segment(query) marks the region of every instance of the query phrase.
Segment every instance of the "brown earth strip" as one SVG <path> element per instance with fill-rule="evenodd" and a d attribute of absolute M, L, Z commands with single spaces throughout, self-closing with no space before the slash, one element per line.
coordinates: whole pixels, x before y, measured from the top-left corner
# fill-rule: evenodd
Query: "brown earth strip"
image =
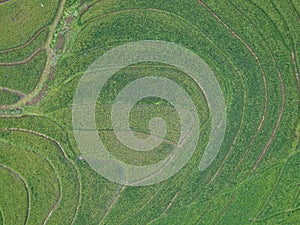
<path fill-rule="evenodd" d="M 70 160 L 62 146 L 58 141 L 53 138 L 41 133 L 34 131 L 21 128 L 1 128 L 0 130 L 3 131 L 12 131 L 28 133 L 35 135 L 36 135 L 45 139 L 48 140 L 56 145 L 63 155 L 63 156 L 73 167 L 76 172 L 79 186 L 79 191 L 78 189 L 79 196 L 78 203 L 76 207 L 76 210 L 73 217 L 71 224 L 74 224 L 75 220 L 77 217 L 80 205 L 82 192 L 81 187 L 81 183 L 79 177 L 79 172 L 73 161 Z M 51 215 L 59 205 L 57 204 L 53 206 L 48 215 Z M 47 221 L 49 218 L 47 217 L 44 222 L 48 222 Z"/>
<path fill-rule="evenodd" d="M 0 66 L 13 66 L 25 64 L 31 61 L 36 55 L 45 50 L 45 48 L 43 47 L 38 49 L 33 53 L 33 54 L 26 59 L 21 61 L 15 62 L 0 62 Z"/>
<path fill-rule="evenodd" d="M 299 24 L 300 22 L 300 16 L 295 6 L 292 2 L 291 0 L 288 0 L 290 4 L 298 19 Z"/>
<path fill-rule="evenodd" d="M 25 96 L 26 96 L 26 94 L 20 91 L 11 89 L 9 88 L 4 87 L 0 87 L 0 91 L 7 92 L 13 95 L 16 95 L 20 97 L 21 98 Z"/>
<path fill-rule="evenodd" d="M 48 82 L 51 71 L 51 45 L 51 41 L 56 28 L 60 20 L 63 13 L 64 5 L 66 0 L 61 0 L 58 8 L 57 13 L 51 25 L 50 26 L 47 40 L 45 45 L 45 49 L 47 54 L 47 58 L 44 69 L 36 86 L 32 92 L 16 103 L 10 106 L 12 108 L 20 107 L 25 105 L 29 103 L 35 96 L 40 95 L 41 91 L 43 90 L 47 82 Z"/>
<path fill-rule="evenodd" d="M 245 159 L 250 150 L 253 145 L 255 140 L 258 133 L 257 131 L 256 134 L 252 137 L 250 142 L 246 149 L 246 150 L 243 155 L 241 160 L 240 160 L 232 173 L 231 172 L 230 179 L 237 171 L 237 170 Z M 278 67 L 275 60 L 269 45 L 266 42 L 264 38 L 263 39 L 263 43 L 267 46 L 269 54 L 271 55 L 274 65 L 276 65 L 277 73 L 280 80 L 281 75 L 280 70 L 279 72 Z M 237 7 L 236 9 L 243 15 L 243 14 Z M 258 130 L 261 130 L 261 126 L 259 126 Z M 262 35 L 261 32 L 259 32 L 262 37 L 263 37 L 263 33 Z M 254 27 L 256 26 L 252 23 L 254 26 Z M 260 125 L 262 125 L 261 123 Z M 284 93 L 283 94 L 284 96 Z"/>
<path fill-rule="evenodd" d="M 275 127 L 269 140 L 262 152 L 255 165 L 253 168 L 252 172 L 255 171 L 260 162 L 266 153 L 272 141 L 276 134 L 280 124 L 283 115 L 285 100 L 285 96 L 284 83 L 282 78 L 281 73 L 277 66 L 277 69 L 278 77 L 281 83 L 282 99 L 281 111 Z M 255 57 L 261 67 L 259 59 L 256 55 L 254 51 L 248 46 L 246 42 L 245 42 L 226 24 L 210 9 L 200 0 L 197 1 L 204 7 L 220 22 L 228 29 L 230 30 L 233 35 L 244 43 L 252 55 Z M 222 216 L 228 206 L 230 205 L 234 198 L 234 195 L 232 195 L 230 200 L 222 210 L 219 214 L 218 217 L 219 218 Z M 262 124 L 264 120 L 266 110 L 265 112 L 264 110 L 264 115 L 263 115 L 261 123 L 255 135 L 258 133 L 261 128 Z M 274 58 L 272 54 L 272 59 L 276 66 L 275 58 L 274 60 Z M 266 102 L 268 98 L 266 91 Z M 217 219 L 213 221 L 215 223 L 219 220 Z M 213 180 L 214 178 L 217 173 L 213 176 Z M 265 88 L 267 87 L 266 85 Z"/>
<path fill-rule="evenodd" d="M 9 171 L 9 173 L 13 174 L 15 176 L 20 180 L 21 180 L 21 181 L 24 186 L 26 190 L 27 196 L 27 203 L 28 201 L 26 216 L 25 215 L 25 220 L 24 225 L 26 225 L 28 222 L 31 206 L 30 198 L 31 200 L 29 187 L 28 185 L 23 177 L 11 168 L 7 167 L 7 166 L 0 163 L 0 167 L 1 167 Z"/>
<path fill-rule="evenodd" d="M 0 4 L 2 4 L 10 1 L 11 0 L 0 0 Z"/>
<path fill-rule="evenodd" d="M 111 202 L 107 209 L 106 209 L 104 214 L 101 219 L 99 224 L 101 224 L 109 213 L 112 208 L 117 201 L 120 196 L 121 192 L 124 191 L 125 187 L 126 187 L 125 185 L 121 185 L 118 189 L 116 193 L 113 197 Z"/>
<path fill-rule="evenodd" d="M 257 130 L 254 135 L 251 142 L 254 142 L 263 125 L 267 109 L 268 97 L 267 85 L 266 76 L 261 64 L 260 60 L 255 52 L 238 34 L 234 31 L 217 15 L 209 8 L 208 9 L 207 5 L 200 0 L 198 0 L 199 3 L 211 13 L 213 17 L 214 17 L 228 30 L 229 30 L 232 35 L 241 42 L 242 42 L 244 46 L 245 46 L 255 59 L 257 62 L 259 66 L 261 71 L 264 84 L 265 92 L 265 100 L 263 114 L 259 125 Z M 227 154 L 224 159 L 222 163 L 217 171 L 213 176 L 209 183 L 209 184 L 213 183 L 216 178 L 222 169 L 225 163 L 229 157 L 233 148 L 233 146 L 236 142 L 238 140 L 235 140 Z"/>
<path fill-rule="evenodd" d="M 6 53 L 11 52 L 25 48 L 27 46 L 35 40 L 38 35 L 46 29 L 46 27 L 44 27 L 42 28 L 33 35 L 31 39 L 26 42 L 22 45 L 14 48 L 4 50 L 0 50 L 0 54 L 2 53 Z"/>

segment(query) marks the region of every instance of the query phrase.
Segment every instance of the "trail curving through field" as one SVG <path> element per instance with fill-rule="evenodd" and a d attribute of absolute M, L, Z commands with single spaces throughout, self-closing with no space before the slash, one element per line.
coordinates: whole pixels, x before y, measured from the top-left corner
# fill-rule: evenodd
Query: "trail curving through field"
<path fill-rule="evenodd" d="M 54 19 L 52 23 L 49 27 L 49 31 L 47 40 L 44 48 L 45 52 L 46 50 L 47 58 L 44 69 L 36 86 L 32 92 L 24 97 L 14 104 L 9 106 L 10 108 L 14 108 L 21 107 L 27 104 L 28 103 L 43 90 L 48 80 L 48 78 L 51 68 L 51 41 L 55 32 L 55 30 L 63 14 L 64 5 L 66 1 L 67 0 L 60 0 L 60 3 L 56 14 Z M 31 41 L 34 40 L 33 38 Z"/>
<path fill-rule="evenodd" d="M 20 97 L 21 98 L 23 98 L 26 94 L 18 90 L 15 90 L 10 88 L 4 87 L 0 87 L 0 91 L 6 92 L 12 94 L 12 95 L 16 95 Z"/>
<path fill-rule="evenodd" d="M 26 59 L 21 61 L 15 62 L 0 62 L 0 66 L 11 66 L 22 65 L 28 63 L 37 55 L 41 52 L 45 50 L 45 48 L 43 47 L 41 48 L 40 48 L 36 50 Z"/>
<path fill-rule="evenodd" d="M 234 8 L 239 12 L 246 18 L 250 21 L 248 22 L 253 25 L 253 26 L 258 32 L 261 36 L 263 40 L 264 45 L 267 46 L 267 49 L 277 70 L 278 77 L 280 81 L 282 88 L 282 96 L 284 96 L 285 95 L 284 90 L 283 82 L 280 70 L 278 68 L 276 61 L 269 45 L 266 41 L 263 34 L 260 32 L 258 28 L 254 25 L 250 19 L 246 16 L 232 3 L 231 3 Z M 231 174 L 230 176 L 232 179 L 232 176 L 236 173 L 238 169 L 241 165 L 244 160 L 245 160 L 247 155 L 251 149 L 251 148 L 255 141 L 256 137 L 261 129 L 262 127 L 262 123 L 261 123 L 256 133 L 252 138 L 243 155 L 241 159 L 238 163 L 234 170 Z M 279 118 L 281 120 L 283 112 L 283 107 L 282 105 L 281 109 L 281 114 Z M 284 105 L 284 99 L 281 100 L 283 100 L 282 104 L 283 106 Z M 271 145 L 271 142 L 270 143 Z"/>
<path fill-rule="evenodd" d="M 259 164 L 262 160 L 267 151 L 271 144 L 276 134 L 283 116 L 285 101 L 285 91 L 283 79 L 281 73 L 281 72 L 278 67 L 269 45 L 267 44 L 265 40 L 264 41 L 267 46 L 273 62 L 276 67 L 277 72 L 279 81 L 280 81 L 281 87 L 282 98 L 281 99 L 281 106 L 279 116 L 276 123 L 275 127 L 272 132 L 271 136 L 268 141 L 257 160 L 252 170 L 250 175 L 256 170 Z M 197 1 L 204 7 L 220 22 L 228 29 L 229 29 L 234 36 L 240 40 L 243 40 L 224 22 L 223 22 L 221 18 L 215 14 L 212 10 L 207 7 L 207 5 L 200 0 Z M 250 149 L 252 144 L 253 144 L 256 137 L 256 136 L 261 129 L 264 121 L 265 113 L 264 113 L 259 127 L 255 135 L 251 140 L 250 144 L 247 148 L 242 158 L 242 161 L 239 162 L 238 165 L 234 171 L 235 172 L 238 167 L 242 162 L 245 158 Z M 217 223 L 218 221 L 226 210 L 229 205 L 230 205 L 234 198 L 234 194 L 232 194 L 232 196 L 230 200 L 221 211 L 216 219 L 214 220 L 213 224 Z M 262 68 L 259 59 L 254 51 L 248 46 L 246 42 L 243 42 L 246 46 L 252 55 L 257 59 L 259 64 L 262 70 Z M 266 93 L 266 100 L 268 96 L 266 91 Z M 265 84 L 265 88 L 267 88 L 266 82 Z M 265 111 L 266 109 L 266 103 L 265 105 Z M 263 35 L 260 33 L 259 31 L 260 35 Z"/>
<path fill-rule="evenodd" d="M 261 71 L 262 76 L 264 84 L 265 92 L 265 100 L 264 105 L 263 114 L 258 127 L 255 133 L 250 142 L 252 144 L 255 140 L 263 125 L 267 111 L 268 97 L 267 83 L 266 76 L 259 58 L 253 49 L 234 31 L 217 15 L 203 2 L 203 1 L 199 0 L 197 1 L 205 8 L 206 8 L 211 15 L 216 18 L 216 20 L 220 22 L 230 33 L 244 45 L 255 59 L 257 62 Z M 218 175 L 219 174 L 232 151 L 234 143 L 235 144 L 237 140 L 236 138 L 230 149 L 226 155 L 219 168 L 212 178 L 209 182 L 209 184 L 212 184 L 215 180 Z"/>
<path fill-rule="evenodd" d="M 11 173 L 21 181 L 26 191 L 27 195 L 27 211 L 25 217 L 24 225 L 26 225 L 28 222 L 29 217 L 30 213 L 31 206 L 30 199 L 31 199 L 30 194 L 30 190 L 28 185 L 25 179 L 17 172 L 11 168 L 7 166 L 2 164 L 3 163 L 0 163 L 0 167 L 4 169 L 5 169 Z M 5 224 L 4 222 L 3 224 Z"/>
<path fill-rule="evenodd" d="M 78 192 L 79 193 L 78 202 L 74 213 L 73 218 L 70 224 L 74 224 L 75 221 L 77 217 L 80 205 L 82 193 L 81 194 L 82 191 L 81 182 L 79 178 L 79 172 L 73 161 L 70 160 L 67 155 L 65 151 L 59 142 L 52 138 L 44 134 L 34 131 L 21 128 L 1 128 L 2 131 L 12 131 L 29 133 L 46 139 L 55 144 L 58 148 L 62 154 L 65 159 L 71 164 L 75 171 L 77 175 L 77 180 L 79 185 Z M 60 192 L 59 197 L 55 205 L 53 206 L 52 207 L 44 221 L 43 224 L 47 224 L 46 223 L 50 218 L 53 213 L 58 207 L 62 197 L 62 190 L 60 186 Z"/>
<path fill-rule="evenodd" d="M 30 39 L 22 45 L 14 48 L 4 50 L 0 50 L 0 54 L 5 53 L 16 51 L 24 48 L 33 42 L 37 37 L 38 35 L 39 37 L 39 34 L 43 32 L 47 27 L 43 27 L 32 36 L 31 39 Z"/>

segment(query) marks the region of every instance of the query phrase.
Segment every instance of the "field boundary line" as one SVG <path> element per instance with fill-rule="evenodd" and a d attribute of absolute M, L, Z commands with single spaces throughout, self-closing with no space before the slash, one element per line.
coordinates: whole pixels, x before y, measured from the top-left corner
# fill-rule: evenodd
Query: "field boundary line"
<path fill-rule="evenodd" d="M 101 223 L 105 220 L 106 216 L 110 213 L 110 211 L 113 207 L 119 198 L 121 193 L 125 190 L 126 186 L 124 185 L 119 185 L 115 194 L 112 198 L 112 199 L 109 205 L 100 219 L 100 220 L 99 224 L 103 224 Z"/>
<path fill-rule="evenodd" d="M 284 111 L 285 101 L 285 88 L 284 83 L 280 69 L 279 69 L 273 54 L 272 53 L 270 49 L 270 46 L 266 43 L 269 51 L 271 55 L 273 63 L 275 64 L 276 68 L 276 69 L 281 86 L 281 95 L 282 93 L 281 100 L 281 106 L 280 113 L 278 118 L 274 129 L 269 140 L 265 146 L 258 159 L 252 170 L 252 173 L 256 170 L 259 164 L 263 158 L 270 146 L 276 134 L 282 119 Z M 267 42 L 265 40 L 263 41 Z"/>
<path fill-rule="evenodd" d="M 231 2 L 231 5 L 244 17 L 248 20 L 249 20 L 253 27 L 257 30 L 259 34 L 262 38 L 265 45 L 271 57 L 278 74 L 279 76 L 280 71 L 278 70 L 278 66 L 275 59 L 274 60 L 274 56 L 271 50 L 269 45 L 266 41 L 262 33 L 256 27 L 248 17 L 236 7 L 236 5 Z M 237 170 L 245 159 L 250 150 L 254 143 L 256 137 L 258 133 L 256 133 L 256 136 L 252 138 L 249 145 L 248 146 L 241 159 L 238 163 L 234 170 L 231 174 L 230 177 L 232 177 L 237 171 Z M 260 131 L 262 127 L 261 126 L 257 129 Z M 257 7 L 256 5 L 253 6 Z"/>
<path fill-rule="evenodd" d="M 48 26 L 44 26 L 46 27 L 43 27 L 39 30 L 35 32 L 31 38 L 23 44 L 23 45 L 8 49 L 4 50 L 0 50 L 0 54 L 5 53 L 11 52 L 25 48 L 27 46 L 33 42 L 37 37 L 38 35 L 39 37 L 39 34 L 43 32 Z"/>
<path fill-rule="evenodd" d="M 33 134 L 46 139 L 55 144 L 59 149 L 63 155 L 63 156 L 73 167 L 76 172 L 79 189 L 78 203 L 76 207 L 72 222 L 71 223 L 73 225 L 77 217 L 80 205 L 81 205 L 81 199 L 82 193 L 81 186 L 82 188 L 81 182 L 79 178 L 79 172 L 73 161 L 70 160 L 64 150 L 60 143 L 56 140 L 44 134 L 34 131 L 21 128 L 1 128 L 0 130 L 7 131 L 12 131 L 23 132 Z M 54 211 L 51 213 L 52 214 Z"/>
<path fill-rule="evenodd" d="M 33 91 L 20 100 L 14 104 L 10 105 L 11 108 L 14 108 L 22 106 L 29 102 L 41 92 L 46 85 L 51 68 L 51 49 L 50 44 L 51 46 L 51 41 L 55 32 L 55 30 L 63 14 L 64 5 L 66 1 L 67 0 L 60 0 L 60 1 L 55 17 L 52 22 L 49 26 L 49 31 L 47 39 L 45 45 L 45 49 L 47 57 L 46 62 L 44 68 L 36 85 Z"/>
<path fill-rule="evenodd" d="M 168 206 L 165 209 L 160 215 L 155 218 L 153 218 L 150 222 L 146 223 L 149 224 L 161 218 L 162 215 L 172 206 L 170 204 L 172 200 L 175 201 L 177 197 L 180 193 L 182 189 L 182 187 L 186 184 L 188 179 L 186 178 L 184 179 L 183 179 L 182 183 L 179 188 L 177 192 L 175 194 L 171 200 L 171 201 L 167 204 L 171 206 L 168 209 L 166 209 Z M 160 191 L 165 185 L 164 184 L 159 187 L 159 188 L 148 200 L 142 207 L 133 213 L 127 218 L 122 222 L 122 224 L 130 219 L 130 218 L 138 213 L 146 207 L 153 199 L 153 198 L 157 196 Z M 202 126 L 201 130 L 199 131 L 201 132 L 205 129 L 208 124 L 210 120 L 207 120 Z M 189 171 L 190 171 L 194 168 L 192 166 Z M 192 205 L 192 204 L 188 205 L 186 206 L 189 207 Z M 178 213 L 180 212 L 177 212 L 174 214 Z"/>
<path fill-rule="evenodd" d="M 291 0 L 288 0 L 290 4 L 291 7 L 296 15 L 298 19 L 299 25 L 300 23 L 300 16 L 296 8 Z"/>
<path fill-rule="evenodd" d="M 4 87 L 0 87 L 0 91 L 7 92 L 13 95 L 16 95 L 20 97 L 21 98 L 25 96 L 26 96 L 26 94 L 18 90 L 15 90 L 10 88 Z M 0 108 L 1 110 L 1 105 Z"/>
<path fill-rule="evenodd" d="M 27 207 L 24 224 L 25 225 L 27 224 L 29 219 L 31 207 L 31 196 L 29 187 L 26 181 L 21 175 L 11 168 L 1 163 L 0 162 L 0 167 L 1 167 L 7 170 L 11 173 L 15 175 L 16 177 L 20 179 L 24 186 L 27 193 L 27 203 L 28 201 Z M 3 216 L 3 213 L 2 214 Z M 4 216 L 3 217 L 4 219 Z"/>
<path fill-rule="evenodd" d="M 266 99 L 265 103 L 263 116 L 261 120 L 260 124 L 255 134 L 252 138 L 250 143 L 254 143 L 254 139 L 255 140 L 257 135 L 260 131 L 262 127 L 266 113 L 266 109 L 268 100 L 268 95 L 266 79 L 265 74 L 259 59 L 258 57 L 252 48 L 238 35 L 224 22 L 222 21 L 220 17 L 215 14 L 211 9 L 206 6 L 206 4 L 199 0 L 197 1 L 210 12 L 216 19 L 232 33 L 232 35 L 242 42 L 247 48 L 254 57 L 256 60 L 261 70 L 263 77 L 265 89 L 266 96 L 265 94 Z M 226 209 L 231 203 L 233 200 L 235 196 L 233 192 L 230 200 L 222 210 L 223 211 L 219 213 L 218 218 L 217 217 L 214 221 L 214 224 L 218 222 L 219 218 L 222 216 Z M 248 152 L 249 150 L 245 151 Z"/>
<path fill-rule="evenodd" d="M 24 60 L 15 62 L 0 62 L 0 66 L 13 66 L 25 64 L 29 63 L 33 58 L 41 52 L 45 50 L 45 49 L 46 48 L 43 47 L 39 48 L 32 53 L 29 57 Z"/>
<path fill-rule="evenodd" d="M 245 46 L 254 58 L 256 61 L 261 71 L 262 76 L 264 84 L 265 94 L 265 100 L 262 118 L 261 117 L 260 123 L 257 130 L 252 138 L 253 139 L 255 140 L 263 125 L 267 111 L 268 97 L 267 83 L 265 73 L 261 64 L 260 60 L 255 52 L 238 34 L 233 30 L 216 14 L 204 3 L 200 0 L 198 0 L 199 3 L 205 8 L 206 8 L 209 13 L 226 28 L 229 32 Z M 228 158 L 231 151 L 229 150 L 221 165 L 210 181 L 209 184 L 213 183 L 216 178 L 223 167 Z M 231 145 L 230 149 L 234 147 L 233 146 L 236 142 L 237 140 Z"/>
<path fill-rule="evenodd" d="M 283 80 L 281 76 L 281 72 L 279 70 L 276 62 L 272 53 L 270 53 L 272 57 L 273 62 L 276 67 L 279 79 L 281 83 L 282 96 L 282 100 L 281 111 L 278 119 L 274 129 L 270 138 L 268 142 L 263 151 L 262 151 L 260 156 L 252 170 L 252 172 L 255 171 L 259 163 L 262 159 L 269 147 L 274 137 L 275 136 L 282 118 L 284 107 L 284 99 L 285 95 L 284 90 L 284 85 Z M 237 38 L 241 40 L 243 40 L 224 22 L 210 9 L 200 0 L 198 0 L 198 2 L 210 11 L 215 17 L 217 19 L 227 28 L 232 31 L 232 34 Z M 249 47 L 247 47 L 249 45 L 245 42 L 246 43 L 242 42 L 247 45 L 246 47 L 248 48 L 251 53 L 252 54 L 253 53 L 256 59 L 259 60 L 259 59 L 254 51 L 250 51 L 252 49 Z M 232 201 L 232 199 L 228 204 L 227 206 L 229 206 Z M 258 61 L 260 66 L 262 70 L 262 68 L 260 62 Z M 224 209 L 223 207 L 223 212 L 227 209 L 226 208 Z M 221 217 L 223 213 L 218 217 L 220 218 Z M 217 221 L 219 220 L 215 220 L 215 224 Z M 268 46 L 268 50 L 269 50 L 269 46 L 267 45 Z M 261 128 L 260 125 L 259 128 Z M 264 115 L 263 118 L 264 120 Z"/>
<path fill-rule="evenodd" d="M 260 155 L 257 161 L 252 170 L 253 173 L 257 168 L 259 164 L 263 158 L 270 146 L 274 138 L 277 133 L 279 127 L 283 116 L 285 103 L 285 91 L 284 82 L 280 71 L 274 58 L 272 57 L 273 60 L 276 65 L 277 69 L 278 76 L 281 84 L 281 90 L 282 94 L 281 99 L 281 107 L 279 116 L 276 123 L 275 128 L 274 128 L 270 138 Z"/>
<path fill-rule="evenodd" d="M 274 214 L 268 217 L 253 221 L 255 222 L 259 222 L 266 221 L 272 218 L 282 214 L 289 213 L 299 210 L 300 210 L 300 207 L 292 209 L 288 209 Z"/>
<path fill-rule="evenodd" d="M 53 171 L 53 172 L 56 176 L 55 178 L 57 179 L 58 185 L 59 187 L 57 192 L 58 194 L 58 196 L 50 210 L 44 220 L 43 225 L 47 223 L 46 222 L 49 218 L 50 217 L 49 214 L 51 215 L 53 213 L 54 209 L 56 209 L 59 204 L 60 204 L 62 195 L 61 181 L 59 175 L 58 177 L 58 172 L 57 172 L 55 167 L 52 163 L 51 160 L 48 159 L 48 157 L 44 157 L 41 153 L 35 150 L 29 149 L 17 144 L 13 143 L 7 142 L 8 143 L 14 147 L 20 148 L 25 150 L 26 151 L 30 151 L 37 155 L 39 157 L 46 161 L 50 166 Z M 6 141 L 4 141 L 0 140 L 1 141 L 6 143 Z M 3 131 L 3 129 L 0 129 L 1 130 Z"/>

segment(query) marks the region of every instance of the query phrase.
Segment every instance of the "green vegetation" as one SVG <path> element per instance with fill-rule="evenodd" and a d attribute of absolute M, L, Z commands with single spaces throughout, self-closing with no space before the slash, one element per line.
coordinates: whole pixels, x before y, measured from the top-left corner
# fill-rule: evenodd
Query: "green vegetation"
<path fill-rule="evenodd" d="M 26 220 L 27 208 L 28 204 L 27 191 L 22 180 L 20 178 L 18 174 L 14 174 L 13 170 L 9 168 L 4 167 L 0 166 L 1 184 L 0 191 L 1 201 L 0 205 L 3 210 L 7 224 L 23 224 Z M 0 224 L 2 224 L 2 213 L 0 213 Z"/>
<path fill-rule="evenodd" d="M 3 217 L 1 209 L 0 212 L 0 225 L 3 225 Z"/>
<path fill-rule="evenodd" d="M 12 146 L 5 143 L 6 142 L 1 142 L 1 149 L 0 153 L 1 159 L 1 163 L 19 172 L 24 178 L 28 184 L 28 190 L 30 193 L 30 224 L 41 224 L 47 213 L 55 203 L 57 201 L 58 193 L 58 182 L 52 167 L 46 160 L 42 158 L 38 155 L 36 153 L 24 150 L 16 146 Z M 7 213 L 4 213 L 4 218 L 15 218 L 15 208 L 6 207 Z M 20 222 L 15 223 L 11 220 L 7 220 L 8 223 L 13 224 L 20 224 Z M 5 181 L 1 181 L 1 186 L 5 186 Z M 51 189 L 47 188 L 51 185 Z M 31 165 L 30 167 L 26 165 Z"/>
<path fill-rule="evenodd" d="M 0 91 L 0 105 L 7 105 L 12 104 L 18 100 L 19 100 L 19 96 L 9 93 L 8 92 Z"/>
<path fill-rule="evenodd" d="M 141 64 L 132 65 L 123 69 L 118 72 L 106 83 L 98 97 L 98 103 L 96 109 L 96 123 L 98 124 L 99 136 L 103 139 L 105 144 L 115 157 L 131 164 L 144 165 L 152 164 L 158 162 L 166 157 L 177 143 L 180 133 L 180 125 L 178 116 L 175 108 L 163 99 L 151 98 L 146 98 L 139 101 L 131 111 L 130 118 L 130 126 L 132 130 L 136 132 L 135 135 L 141 138 L 146 138 L 150 133 L 149 127 L 149 122 L 154 116 L 162 118 L 167 124 L 167 131 L 164 142 L 158 148 L 148 152 L 137 152 L 132 150 L 121 144 L 115 144 L 119 142 L 112 129 L 110 112 L 114 100 L 119 92 L 129 83 L 135 80 L 143 77 L 152 76 L 163 77 L 168 78 L 182 85 L 190 96 L 193 96 L 193 100 L 199 112 L 199 117 L 200 123 L 204 125 L 207 119 L 208 111 L 204 96 L 198 92 L 198 86 L 190 79 L 183 79 L 188 75 L 173 67 L 157 63 L 139 63 Z"/>
<path fill-rule="evenodd" d="M 40 29 L 50 24 L 56 12 L 58 0 L 44 1 L 43 2 L 35 0 L 25 1 L 27 2 L 21 1 L 13 0 L 8 2 L 1 5 L 0 12 L 0 18 L 1 34 L 5 34 L 0 36 L 0 50 L 7 49 L 22 45 L 32 37 L 34 32 L 36 32 Z"/>
<path fill-rule="evenodd" d="M 44 28 L 40 30 L 36 38 L 28 45 L 18 50 L 6 52 L 1 52 L 0 50 L 0 62 L 16 62 L 25 60 L 29 57 L 38 49 L 43 47 L 46 41 L 48 33 L 48 30 Z"/>
<path fill-rule="evenodd" d="M 25 93 L 29 93 L 33 90 L 37 83 L 39 79 L 45 63 L 46 59 L 46 55 L 45 51 L 41 51 L 43 52 L 38 53 L 31 61 L 25 64 L 21 65 L 4 66 L 0 66 L 0 82 L 3 87 L 5 87 L 13 89 L 18 90 Z"/>
<path fill-rule="evenodd" d="M 44 71 L 43 75 L 47 76 L 44 92 L 33 93 L 39 100 L 36 106 L 21 105 L 22 114 L 0 114 L 0 182 L 0 224 L 23 224 L 28 217 L 28 224 L 111 224 L 270 224 L 297 224 L 300 214 L 299 133 L 299 107 L 300 39 L 299 26 L 300 2 L 295 0 L 284 1 L 242 0 L 225 1 L 139 0 L 67 1 L 63 6 L 63 15 L 57 27 L 49 27 L 57 11 L 58 1 L 39 2 L 31 0 L 25 3 L 13 1 L 0 4 L 1 31 L 0 42 L 0 63 L 23 61 L 39 48 L 45 47 L 46 38 L 51 43 L 58 43 L 62 33 L 66 48 L 57 55 L 55 49 L 40 52 L 30 61 L 20 65 L 0 66 L 0 86 L 28 94 L 33 91 L 43 71 L 47 57 L 51 60 L 51 71 Z M 142 139 L 150 135 L 149 122 L 153 117 L 161 117 L 166 123 L 168 128 L 162 144 L 152 151 L 138 152 L 127 147 L 118 140 L 112 128 L 110 112 L 115 98 L 126 85 L 139 78 L 150 76 L 168 78 L 180 85 L 191 97 L 197 109 L 201 128 L 199 142 L 193 155 L 185 167 L 169 179 L 151 186 L 139 187 L 127 187 L 109 181 L 94 171 L 82 157 L 73 135 L 72 118 L 72 104 L 75 91 L 81 77 L 91 63 L 107 51 L 123 44 L 141 40 L 162 40 L 178 43 L 199 55 L 212 69 L 224 94 L 227 115 L 225 139 L 215 161 L 203 173 L 198 170 L 199 161 L 209 140 L 211 119 L 209 107 L 204 94 L 190 76 L 177 68 L 160 63 L 143 62 L 125 67 L 111 77 L 100 92 L 97 100 L 95 118 L 99 136 L 114 157 L 134 165 L 148 165 L 158 162 L 166 157 L 177 143 L 181 125 L 175 108 L 165 100 L 154 96 L 142 99 L 131 110 L 129 122 L 133 134 Z M 8 105 L 18 101 L 18 96 L 8 92 L 0 91 L 0 105 Z M 24 45 L 40 29 L 44 29 L 26 46 L 10 51 L 1 50 Z M 53 37 L 48 37 L 50 29 L 55 29 Z"/>

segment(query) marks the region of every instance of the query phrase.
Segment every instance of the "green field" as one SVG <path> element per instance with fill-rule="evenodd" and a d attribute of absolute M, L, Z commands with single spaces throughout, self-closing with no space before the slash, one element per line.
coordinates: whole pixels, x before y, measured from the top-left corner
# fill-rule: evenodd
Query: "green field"
<path fill-rule="evenodd" d="M 23 45 L 25 43 L 40 29 L 50 24 L 56 12 L 56 8 L 59 0 L 53 0 L 45 2 L 38 1 L 34 0 L 20 2 L 16 0 L 12 0 L 5 3 L 1 5 L 0 11 L 0 15 L 1 33 L 6 35 L 1 35 L 0 40 L 0 50 L 7 49 Z"/>
<path fill-rule="evenodd" d="M 1 85 L 8 88 L 20 91 L 27 94 L 31 92 L 33 90 L 37 83 L 40 77 L 42 71 L 45 64 L 46 56 L 45 51 L 43 51 L 39 53 L 32 59 L 32 61 L 22 65 L 20 65 L 4 66 L 0 67 L 0 72 L 2 76 L 0 78 Z"/>
<path fill-rule="evenodd" d="M 300 121 L 299 111 L 300 87 L 300 34 L 299 30 L 300 12 L 300 2 L 296 0 L 235 0 L 231 1 L 199 0 L 126 0 L 18 1 L 0 2 L 0 225 L 43 224 L 69 224 L 82 225 L 105 224 L 171 224 L 207 224 L 234 225 L 247 224 L 294 225 L 300 222 L 300 149 L 299 145 Z M 166 123 L 167 129 L 160 145 L 150 151 L 136 151 L 119 140 L 113 127 L 111 112 L 118 94 L 131 82 L 146 77 L 165 78 L 173 81 L 189 95 L 195 106 L 200 124 L 199 131 L 200 136 L 194 153 L 185 166 L 167 180 L 147 186 L 129 186 L 113 182 L 96 172 L 85 157 L 74 136 L 72 115 L 74 95 L 81 78 L 92 63 L 106 52 L 124 44 L 142 40 L 154 40 L 172 42 L 188 49 L 197 55 L 210 67 L 223 93 L 226 106 L 226 125 L 225 136 L 216 158 L 205 171 L 199 171 L 199 163 L 210 140 L 212 119 L 211 105 L 201 85 L 187 72 L 175 66 L 159 62 L 142 62 L 131 64 L 119 70 L 107 81 L 98 95 L 95 105 L 95 116 L 96 128 L 105 148 L 117 159 L 134 166 L 146 166 L 158 163 L 170 155 L 178 144 L 182 126 L 179 115 L 174 106 L 163 98 L 152 96 L 140 99 L 131 110 L 128 120 L 130 130 L 138 139 L 145 140 L 151 135 L 150 122 L 153 117 L 160 117 Z M 91 149 L 95 143 L 89 142 Z"/>
<path fill-rule="evenodd" d="M 0 105 L 12 104 L 18 100 L 19 100 L 19 97 L 18 96 L 7 92 L 1 91 L 0 94 Z"/>

